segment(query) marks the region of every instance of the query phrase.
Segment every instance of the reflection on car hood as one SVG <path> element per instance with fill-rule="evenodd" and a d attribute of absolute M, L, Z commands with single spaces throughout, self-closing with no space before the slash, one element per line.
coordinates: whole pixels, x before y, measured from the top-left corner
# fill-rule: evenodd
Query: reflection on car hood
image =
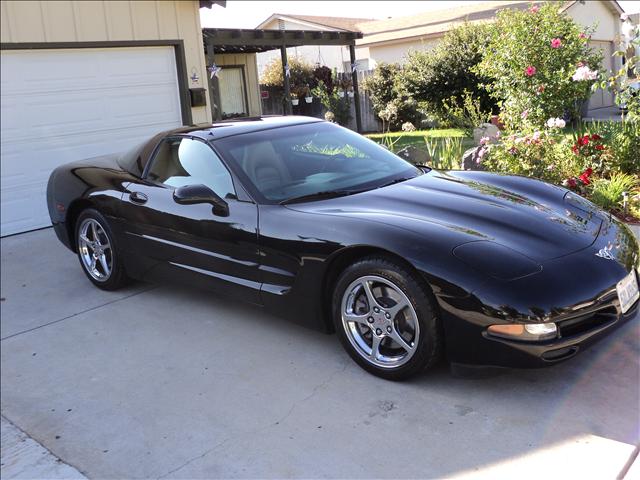
<path fill-rule="evenodd" d="M 587 247 L 595 241 L 603 221 L 607 221 L 608 216 L 589 202 L 563 188 L 528 178 L 479 172 L 456 171 L 442 172 L 436 170 L 404 182 L 346 197 L 294 205 L 295 209 L 311 213 L 350 216 L 367 219 L 411 230 L 428 236 L 432 233 L 442 239 L 444 230 L 449 232 L 448 238 L 452 248 L 464 241 L 491 240 L 516 250 L 540 262 L 565 255 Z"/>

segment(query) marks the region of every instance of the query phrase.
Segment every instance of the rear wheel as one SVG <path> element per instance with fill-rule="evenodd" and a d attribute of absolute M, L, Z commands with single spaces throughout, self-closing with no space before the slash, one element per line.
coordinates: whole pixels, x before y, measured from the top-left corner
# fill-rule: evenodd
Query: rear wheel
<path fill-rule="evenodd" d="M 371 257 L 362 260 L 345 270 L 338 280 L 333 297 L 334 325 L 343 346 L 354 360 L 366 370 L 378 376 L 393 380 L 399 380 L 415 375 L 434 364 L 439 357 L 441 338 L 430 294 L 414 274 L 398 262 L 380 257 Z"/>
<path fill-rule="evenodd" d="M 83 270 L 91 282 L 98 287 L 105 290 L 115 290 L 125 285 L 128 280 L 118 254 L 111 230 L 106 219 L 101 213 L 94 209 L 87 209 L 80 214 L 76 223 L 76 237 L 77 253 Z"/>

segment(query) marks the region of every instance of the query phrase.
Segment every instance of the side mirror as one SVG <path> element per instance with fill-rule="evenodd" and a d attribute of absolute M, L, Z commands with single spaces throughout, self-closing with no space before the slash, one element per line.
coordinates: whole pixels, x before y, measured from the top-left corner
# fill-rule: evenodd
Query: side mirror
<path fill-rule="evenodd" d="M 212 205 L 212 210 L 214 215 L 225 217 L 229 215 L 228 203 L 207 186 L 200 184 L 195 185 L 186 185 L 175 189 L 173 193 L 174 201 L 179 204 L 186 205 L 208 203 Z"/>

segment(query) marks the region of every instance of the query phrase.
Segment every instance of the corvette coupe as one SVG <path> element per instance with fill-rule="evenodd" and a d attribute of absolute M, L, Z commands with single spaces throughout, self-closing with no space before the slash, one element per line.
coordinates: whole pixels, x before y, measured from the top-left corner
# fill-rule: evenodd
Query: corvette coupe
<path fill-rule="evenodd" d="M 349 355 L 366 370 L 383 378 L 400 379 L 419 373 L 443 356 L 453 364 L 517 367 L 541 367 L 569 359 L 635 315 L 638 309 L 639 246 L 629 228 L 585 199 L 565 189 L 530 178 L 473 171 L 440 171 L 410 164 L 379 145 L 347 129 L 316 119 L 290 116 L 249 118 L 163 132 L 124 154 L 94 158 L 58 167 L 50 176 L 47 193 L 48 208 L 57 237 L 78 256 L 83 272 L 97 288 L 116 290 L 129 280 L 182 282 L 257 304 L 298 322 L 337 335 Z"/>

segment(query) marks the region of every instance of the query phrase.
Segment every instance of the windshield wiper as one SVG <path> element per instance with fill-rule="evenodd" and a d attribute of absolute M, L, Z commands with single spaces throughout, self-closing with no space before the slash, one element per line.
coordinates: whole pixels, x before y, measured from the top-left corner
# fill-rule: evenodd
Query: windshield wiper
<path fill-rule="evenodd" d="M 386 183 L 379 186 L 376 188 L 381 188 L 396 184 L 402 182 L 415 178 L 415 176 L 410 176 L 412 177 L 404 177 L 398 178 Z"/>
<path fill-rule="evenodd" d="M 292 203 L 299 203 L 312 200 L 317 200 L 333 198 L 350 195 L 361 191 L 363 190 L 331 190 L 327 191 L 323 191 L 291 198 L 281 201 L 280 204 L 284 205 Z"/>

